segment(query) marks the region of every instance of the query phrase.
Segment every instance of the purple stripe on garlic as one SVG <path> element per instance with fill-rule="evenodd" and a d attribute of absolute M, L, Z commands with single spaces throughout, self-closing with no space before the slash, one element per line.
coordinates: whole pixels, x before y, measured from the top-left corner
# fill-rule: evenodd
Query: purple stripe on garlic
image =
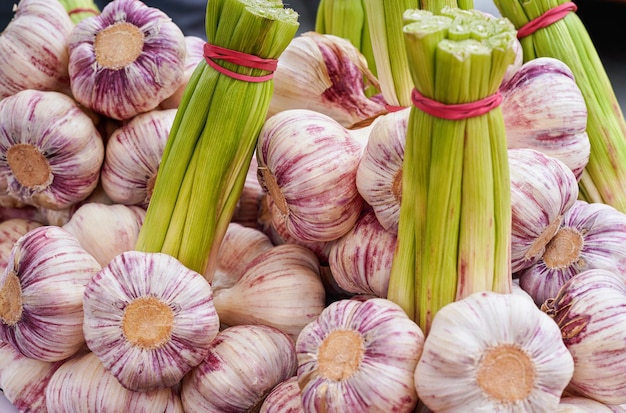
<path fill-rule="evenodd" d="M 301 392 L 298 383 L 297 376 L 294 375 L 275 386 L 269 394 L 268 394 L 260 408 L 259 413 L 304 413 L 301 398 Z"/>

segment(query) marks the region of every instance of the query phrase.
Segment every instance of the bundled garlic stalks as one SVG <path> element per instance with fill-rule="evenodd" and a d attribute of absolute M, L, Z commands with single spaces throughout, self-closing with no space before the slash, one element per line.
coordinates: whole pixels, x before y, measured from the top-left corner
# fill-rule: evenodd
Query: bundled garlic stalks
<path fill-rule="evenodd" d="M 0 99 L 10 96 L 20 91 L 28 89 L 62 91 L 69 91 L 68 62 L 68 38 L 74 26 L 65 9 L 60 2 L 47 0 L 20 0 L 17 4 L 14 17 L 4 29 L 0 38 Z M 10 2 L 5 2 L 4 7 L 7 12 Z"/>
<path fill-rule="evenodd" d="M 322 113 L 330 117 L 346 128 L 352 128 L 367 124 L 380 115 L 386 113 L 385 106 L 367 97 L 365 91 L 364 77 L 376 89 L 380 89 L 378 82 L 368 68 L 366 59 L 349 40 L 329 34 L 322 34 L 314 32 L 306 32 L 294 38 L 280 57 L 274 79 L 275 87 L 268 114 L 270 116 L 285 110 L 296 109 L 307 109 Z"/>
<path fill-rule="evenodd" d="M 357 170 L 356 183 L 359 192 L 367 203 L 372 207 L 378 220 L 385 229 L 394 233 L 397 232 L 400 209 L 400 204 L 402 197 L 402 174 L 407 127 L 410 109 L 406 108 L 402 110 L 379 117 L 372 128 Z"/>
<path fill-rule="evenodd" d="M 500 294 L 492 292 L 478 292 L 442 307 L 435 316 L 424 345 L 423 352 L 415 371 L 415 383 L 420 400 L 435 412 L 481 411 L 522 412 L 553 412 L 557 410 L 560 398 L 574 371 L 574 362 L 561 337 L 561 332 L 553 320 L 535 306 L 532 301 L 518 294 Z"/>
<path fill-rule="evenodd" d="M 545 302 L 542 309 L 555 320 L 561 331 L 562 339 L 574 360 L 574 372 L 567 389 L 577 395 L 582 395 L 607 404 L 626 404 L 626 353 L 623 346 L 626 341 L 626 279 L 624 275 L 601 269 L 592 269 L 583 272 L 565 282 L 555 297 Z"/>
<path fill-rule="evenodd" d="M 581 178 L 583 171 L 589 160 L 590 154 L 590 142 L 586 132 L 587 120 L 587 105 L 569 67 L 559 60 L 548 57 L 539 57 L 523 64 L 500 88 L 503 99 L 502 104 L 502 111 L 506 129 L 508 148 L 532 148 L 558 159 L 565 163 L 574 173 L 577 179 Z"/>
<path fill-rule="evenodd" d="M 388 412 L 412 412 L 418 402 L 413 375 L 423 347 L 424 336 L 418 325 L 407 317 L 406 313 L 397 304 L 382 298 L 372 298 L 362 301 L 349 299 L 336 301 L 327 306 L 319 317 L 304 328 L 296 341 L 298 364 L 297 376 L 305 412 L 363 412 L 367 411 Z"/>
<path fill-rule="evenodd" d="M 226 328 L 219 333 L 213 341 L 208 354 L 204 361 L 184 377 L 182 384 L 181 395 L 184 411 L 190 413 L 213 412 L 248 412 L 257 411 L 265 398 L 274 387 L 295 375 L 297 367 L 296 355 L 293 341 L 285 334 L 274 328 L 263 325 L 240 325 Z"/>
<path fill-rule="evenodd" d="M 17 240 L 11 252 L 7 268 L 0 276 L 0 340 L 8 343 L 25 356 L 39 360 L 52 362 L 62 360 L 71 356 L 81 349 L 85 342 L 83 334 L 83 295 L 86 285 L 101 268 L 96 259 L 83 249 L 76 238 L 66 230 L 55 226 L 41 226 L 30 231 Z"/>
<path fill-rule="evenodd" d="M 508 149 L 511 185 L 512 227 L 511 268 L 513 272 L 528 268 L 538 261 L 546 250 L 546 246 L 559 230 L 564 214 L 572 207 L 578 196 L 578 183 L 574 174 L 562 161 L 533 149 Z"/>
<path fill-rule="evenodd" d="M 173 94 L 182 85 L 185 63 L 186 51 L 185 36 L 177 25 L 161 10 L 150 7 L 138 0 L 114 0 L 106 5 L 99 15 L 84 19 L 74 27 L 69 38 L 69 71 L 71 91 L 77 101 L 99 113 L 118 120 L 127 120 L 140 113 L 154 109 L 165 99 Z"/>
<path fill-rule="evenodd" d="M 235 275 L 229 278 L 237 280 L 231 287 L 214 289 L 214 303 L 221 322 L 230 326 L 246 324 L 264 324 L 281 330 L 295 340 L 303 327 L 312 321 L 323 311 L 325 304 L 325 290 L 321 279 L 318 259 L 309 249 L 296 244 L 284 244 L 266 250 L 256 255 L 245 268 L 240 276 Z"/>
<path fill-rule="evenodd" d="M 141 391 L 174 386 L 194 367 L 200 363 L 208 353 L 211 342 L 219 330 L 219 320 L 213 304 L 212 288 L 203 276 L 185 267 L 176 259 L 166 254 L 129 251 L 119 255 L 112 260 L 87 283 L 83 297 L 84 317 L 83 330 L 86 344 L 97 356 L 107 370 L 127 389 Z"/>
<path fill-rule="evenodd" d="M 48 413 L 89 412 L 108 413 L 130 412 L 137 413 L 152 413 L 156 412 L 179 413 L 184 412 L 180 398 L 173 387 L 149 391 L 137 392 L 124 388 L 112 374 L 106 370 L 98 358 L 94 353 L 88 352 L 66 361 L 54 372 L 45 390 L 46 408 Z"/>
<path fill-rule="evenodd" d="M 87 198 L 97 186 L 100 170 L 104 156 L 104 143 L 92 120 L 73 99 L 61 93 L 52 91 L 24 90 L 0 101 L 0 174 L 0 190 L 6 189 L 6 194 L 19 201 L 29 205 L 57 210 L 67 208 Z"/>
<path fill-rule="evenodd" d="M 257 156 L 259 181 L 264 189 L 274 201 L 271 213 L 273 220 L 283 221 L 289 234 L 300 241 L 330 241 L 338 238 L 348 232 L 356 222 L 364 202 L 356 187 L 355 177 L 363 147 L 342 125 L 326 115 L 306 109 L 292 109 L 278 113 L 267 120 L 261 130 L 257 145 Z"/>
<path fill-rule="evenodd" d="M 519 278 L 520 286 L 533 297 L 537 305 L 541 305 L 545 300 L 555 297 L 561 287 L 566 281 L 588 269 L 600 268 L 626 275 L 626 214 L 606 204 L 600 203 L 589 203 L 577 199 L 572 206 L 564 213 L 561 223 L 555 234 L 546 245 L 538 260 L 532 265 L 516 273 Z"/>
<path fill-rule="evenodd" d="M 101 180 L 104 191 L 114 202 L 127 205 L 136 205 L 146 209 L 151 198 L 159 166 L 164 150 L 176 113 L 176 109 L 159 110 L 155 109 L 148 112 L 137 115 L 116 129 L 107 139 L 105 156 L 101 172 Z"/>

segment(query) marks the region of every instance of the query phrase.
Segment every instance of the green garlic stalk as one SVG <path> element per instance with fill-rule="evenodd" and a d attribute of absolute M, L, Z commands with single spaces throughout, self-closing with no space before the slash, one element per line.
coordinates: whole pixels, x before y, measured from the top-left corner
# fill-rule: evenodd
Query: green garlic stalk
<path fill-rule="evenodd" d="M 100 9 L 93 0 L 57 0 L 62 4 L 69 15 L 71 20 L 74 24 L 78 23 L 84 19 L 92 16 L 100 14 Z"/>

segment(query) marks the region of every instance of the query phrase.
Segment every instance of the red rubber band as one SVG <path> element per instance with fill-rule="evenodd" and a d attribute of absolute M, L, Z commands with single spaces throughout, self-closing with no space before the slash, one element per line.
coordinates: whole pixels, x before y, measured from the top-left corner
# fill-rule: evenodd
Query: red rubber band
<path fill-rule="evenodd" d="M 567 2 L 548 10 L 540 16 L 530 21 L 518 29 L 517 34 L 518 40 L 531 34 L 540 29 L 546 27 L 563 18 L 568 14 L 577 10 L 577 6 L 572 2 Z"/>
<path fill-rule="evenodd" d="M 385 104 L 385 108 L 387 112 L 391 113 L 395 112 L 400 111 L 406 108 L 407 107 L 401 106 L 397 106 L 393 105 Z"/>
<path fill-rule="evenodd" d="M 262 82 L 272 79 L 278 63 L 278 59 L 266 59 L 253 55 L 225 48 L 207 43 L 204 44 L 204 57 L 206 62 L 213 68 L 223 74 L 235 79 L 250 82 Z M 214 60 L 222 60 L 245 67 L 264 70 L 271 73 L 261 76 L 256 76 L 246 75 L 231 71 L 216 63 Z"/>
<path fill-rule="evenodd" d="M 99 13 L 99 11 L 92 8 L 76 8 L 69 11 L 68 10 L 68 15 L 78 14 L 79 13 L 92 13 L 90 14 L 98 15 Z"/>
<path fill-rule="evenodd" d="M 411 97 L 415 107 L 432 116 L 444 119 L 453 120 L 460 120 L 479 116 L 489 112 L 499 106 L 502 101 L 502 97 L 499 91 L 485 98 L 473 102 L 457 104 L 446 104 L 433 100 L 422 95 L 414 88 Z"/>

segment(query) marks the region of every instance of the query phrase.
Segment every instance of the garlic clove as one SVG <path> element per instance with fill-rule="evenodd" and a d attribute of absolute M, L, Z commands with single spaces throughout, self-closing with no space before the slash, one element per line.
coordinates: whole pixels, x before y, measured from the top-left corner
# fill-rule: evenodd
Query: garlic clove
<path fill-rule="evenodd" d="M 28 205 L 59 210 L 67 208 L 88 197 L 97 185 L 104 156 L 104 147 L 102 139 L 91 119 L 72 98 L 58 92 L 48 91 L 24 90 L 0 101 L 0 153 L 6 154 L 0 160 L 0 188 L 5 181 L 8 195 Z"/>
<path fill-rule="evenodd" d="M 232 287 L 214 290 L 214 299 L 215 307 L 222 323 L 230 326 L 246 324 L 263 324 L 278 328 L 295 339 L 305 325 L 314 320 L 322 311 L 325 305 L 325 289 L 320 277 L 319 263 L 315 255 L 305 247 L 293 243 L 276 246 L 257 255 L 250 263 L 236 283 Z"/>
<path fill-rule="evenodd" d="M 175 390 L 168 388 L 139 392 L 129 390 L 123 387 L 111 373 L 107 371 L 94 353 L 88 352 L 64 362 L 52 375 L 45 390 L 47 413 L 89 412 L 108 413 L 130 412 L 137 413 L 148 413 L 161 412 L 182 413 L 181 402 L 175 400 L 180 397 L 175 394 Z"/>
<path fill-rule="evenodd" d="M 117 0 L 109 3 L 102 9 L 100 14 L 77 23 L 68 39 L 70 83 L 72 94 L 78 102 L 99 113 L 118 120 L 128 120 L 138 114 L 152 110 L 179 88 L 183 81 L 186 52 L 185 37 L 180 28 L 163 11 L 135 0 Z"/>
<path fill-rule="evenodd" d="M 347 412 L 379 411 L 384 412 L 412 412 L 418 402 L 413 375 L 424 344 L 424 336 L 418 325 L 410 319 L 397 304 L 383 298 L 372 298 L 362 301 L 349 299 L 336 301 L 328 305 L 316 320 L 305 327 L 297 338 L 296 349 L 298 360 L 297 378 L 302 394 L 303 411 L 312 412 L 340 411 Z"/>
<path fill-rule="evenodd" d="M 145 210 L 139 207 L 116 204 L 110 205 L 92 202 L 84 204 L 77 209 L 69 220 L 62 227 L 74 235 L 85 250 L 95 257 L 101 266 L 105 266 L 115 257 L 123 252 L 133 250 L 145 215 Z"/>
<path fill-rule="evenodd" d="M 83 249 L 76 238 L 66 230 L 55 226 L 43 226 L 33 229 L 17 240 L 11 252 L 8 266 L 0 276 L 0 340 L 7 342 L 25 356 L 39 360 L 52 362 L 61 360 L 71 356 L 81 349 L 85 342 L 82 330 L 83 316 L 83 292 L 91 277 L 101 269 L 96 259 Z"/>
<path fill-rule="evenodd" d="M 211 287 L 203 276 L 186 268 L 176 259 L 166 254 L 129 251 L 117 256 L 90 280 L 85 289 L 83 304 L 85 314 L 83 328 L 86 344 L 97 356 L 105 367 L 127 389 L 141 391 L 173 386 L 206 356 L 209 346 L 219 329 L 219 320 L 214 307 Z"/>
<path fill-rule="evenodd" d="M 185 412 L 241 412 L 256 411 L 272 388 L 295 375 L 297 364 L 294 343 L 286 334 L 272 327 L 263 325 L 240 325 L 226 328 L 218 333 L 212 343 L 208 354 L 204 360 L 183 378 L 181 398 Z"/>
<path fill-rule="evenodd" d="M 267 396 L 260 408 L 259 413 L 304 413 L 301 398 L 301 393 L 296 376 L 294 375 L 275 386 Z"/>
<path fill-rule="evenodd" d="M 567 389 L 578 395 L 588 397 L 606 404 L 626 404 L 626 353 L 623 346 L 626 341 L 626 284 L 624 275 L 601 269 L 591 269 L 580 273 L 565 282 L 555 297 L 543 304 L 542 309 L 553 318 L 560 330 L 563 342 L 573 357 L 574 363 L 574 372 Z"/>
<path fill-rule="evenodd" d="M 556 411 L 562 393 L 574 373 L 574 360 L 562 341 L 560 331 L 552 319 L 536 307 L 532 301 L 517 294 L 501 294 L 490 292 L 477 292 L 461 300 L 450 303 L 437 312 L 425 341 L 422 355 L 415 371 L 415 383 L 420 400 L 435 412 L 482 411 L 521 412 L 542 411 L 549 412 Z"/>
<path fill-rule="evenodd" d="M 4 272 L 9 263 L 9 257 L 14 244 L 22 236 L 31 230 L 43 225 L 39 222 L 34 220 L 22 218 L 13 218 L 1 221 L 0 222 L 0 275 Z"/>

